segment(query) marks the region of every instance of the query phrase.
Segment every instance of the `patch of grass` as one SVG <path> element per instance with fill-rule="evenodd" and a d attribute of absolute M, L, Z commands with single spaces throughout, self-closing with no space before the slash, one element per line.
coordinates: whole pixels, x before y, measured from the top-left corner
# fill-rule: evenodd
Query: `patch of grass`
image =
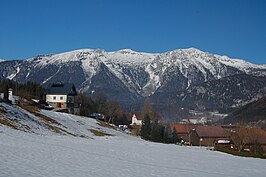
<path fill-rule="evenodd" d="M 114 130 L 118 130 L 116 128 L 112 126 L 105 122 L 97 120 L 98 123 L 97 124 L 103 127 L 109 128 Z"/>
<path fill-rule="evenodd" d="M 31 113 L 35 113 L 35 112 L 39 111 L 38 107 L 30 105 L 27 103 L 23 103 L 25 102 L 21 103 L 20 102 L 19 106 L 24 109 Z"/>
<path fill-rule="evenodd" d="M 91 129 L 88 130 L 90 131 L 96 136 L 113 136 L 113 135 L 103 132 L 97 130 Z"/>
<path fill-rule="evenodd" d="M 55 120 L 51 118 L 46 116 L 39 113 L 39 108 L 35 106 L 30 105 L 26 103 L 21 103 L 23 104 L 18 105 L 22 108 L 33 114 L 38 117 L 45 121 L 45 122 L 54 124 L 58 125 L 62 125 L 60 123 Z"/>
<path fill-rule="evenodd" d="M 34 115 L 49 123 L 55 124 L 58 125 L 62 125 L 62 124 L 51 118 L 37 112 L 33 113 Z"/>
<path fill-rule="evenodd" d="M 4 110 L 3 109 L 0 105 L 0 113 L 4 113 L 2 114 L 8 113 Z"/>
<path fill-rule="evenodd" d="M 14 129 L 17 129 L 17 127 L 6 120 L 1 118 L 0 119 L 0 124 L 10 127 Z"/>
<path fill-rule="evenodd" d="M 249 152 L 245 152 L 241 151 L 241 152 L 229 149 L 222 148 L 218 148 L 217 151 L 218 151 L 229 154 L 237 156 L 245 157 L 249 157 L 258 158 L 266 159 L 266 155 L 258 154 L 251 153 Z"/>

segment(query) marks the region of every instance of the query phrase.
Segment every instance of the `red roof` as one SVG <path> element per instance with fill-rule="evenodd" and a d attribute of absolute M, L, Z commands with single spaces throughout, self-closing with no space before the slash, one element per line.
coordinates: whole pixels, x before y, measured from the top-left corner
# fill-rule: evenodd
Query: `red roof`
<path fill-rule="evenodd" d="M 173 130 L 175 128 L 177 134 L 184 134 L 189 133 L 190 129 L 190 126 L 186 124 L 174 124 L 171 126 Z"/>
<path fill-rule="evenodd" d="M 195 129 L 195 130 L 197 133 L 199 137 L 212 137 L 216 138 L 221 137 L 228 137 L 228 136 L 225 131 L 221 126 L 197 126 Z"/>

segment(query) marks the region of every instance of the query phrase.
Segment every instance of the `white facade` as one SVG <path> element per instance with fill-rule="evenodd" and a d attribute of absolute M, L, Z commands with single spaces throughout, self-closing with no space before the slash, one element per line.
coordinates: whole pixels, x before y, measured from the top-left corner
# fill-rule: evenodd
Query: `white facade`
<path fill-rule="evenodd" d="M 133 114 L 132 119 L 132 123 L 129 125 L 142 125 L 142 120 L 138 120 L 135 114 Z"/>
<path fill-rule="evenodd" d="M 4 93 L 0 93 L 0 99 L 4 99 Z"/>
<path fill-rule="evenodd" d="M 8 92 L 8 100 L 10 100 L 12 104 L 15 104 L 15 102 L 16 104 L 15 99 L 13 95 L 13 89 L 9 89 Z"/>
<path fill-rule="evenodd" d="M 49 102 L 59 103 L 64 102 L 66 103 L 67 101 L 67 95 L 51 95 L 47 94 L 46 97 L 46 101 Z"/>

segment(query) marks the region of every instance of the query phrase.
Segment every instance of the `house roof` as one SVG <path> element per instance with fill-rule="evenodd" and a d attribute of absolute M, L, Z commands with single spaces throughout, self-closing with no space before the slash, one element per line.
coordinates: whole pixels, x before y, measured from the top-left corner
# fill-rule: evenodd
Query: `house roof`
<path fill-rule="evenodd" d="M 175 128 L 177 134 L 188 134 L 190 130 L 190 129 L 189 125 L 185 124 L 173 124 L 172 127 L 173 130 Z"/>
<path fill-rule="evenodd" d="M 131 121 L 134 114 L 135 114 L 136 118 L 139 120 L 141 120 L 141 116 L 142 118 L 141 113 L 142 112 L 132 112 L 128 118 L 128 120 L 130 120 Z"/>
<path fill-rule="evenodd" d="M 221 137 L 228 137 L 228 135 L 227 135 L 225 130 L 220 126 L 198 126 L 193 130 L 195 130 L 199 137 L 216 137 L 214 138 Z"/>
<path fill-rule="evenodd" d="M 47 89 L 46 90 L 46 94 L 56 94 L 71 95 L 77 95 L 77 92 L 75 87 L 74 84 L 69 83 L 65 83 L 63 84 L 53 84 L 49 85 Z"/>

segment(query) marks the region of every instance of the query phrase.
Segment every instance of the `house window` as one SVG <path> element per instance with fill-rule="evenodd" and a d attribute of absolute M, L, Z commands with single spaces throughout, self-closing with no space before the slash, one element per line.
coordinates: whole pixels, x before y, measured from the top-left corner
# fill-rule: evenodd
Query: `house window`
<path fill-rule="evenodd" d="M 63 96 L 62 97 L 61 95 L 60 100 L 63 100 Z"/>
<path fill-rule="evenodd" d="M 54 95 L 53 100 L 56 100 L 56 96 L 55 97 Z"/>

